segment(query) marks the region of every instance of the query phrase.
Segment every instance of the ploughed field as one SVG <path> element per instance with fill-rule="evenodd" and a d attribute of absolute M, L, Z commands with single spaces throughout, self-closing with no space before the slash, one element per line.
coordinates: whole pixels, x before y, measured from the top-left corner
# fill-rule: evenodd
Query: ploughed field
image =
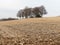
<path fill-rule="evenodd" d="M 1 21 L 0 24 L 0 45 L 60 45 L 60 17 L 52 17 L 50 18 L 35 18 L 25 19 L 10 21 Z"/>

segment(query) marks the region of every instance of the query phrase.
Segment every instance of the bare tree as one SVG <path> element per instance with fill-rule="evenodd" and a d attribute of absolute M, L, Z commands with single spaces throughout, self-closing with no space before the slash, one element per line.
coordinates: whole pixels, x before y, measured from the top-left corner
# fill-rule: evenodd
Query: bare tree
<path fill-rule="evenodd" d="M 39 15 L 40 12 L 38 7 L 33 8 L 33 11 L 32 12 L 37 16 L 35 17 L 40 17 L 40 13 Z"/>
<path fill-rule="evenodd" d="M 17 14 L 17 17 L 21 18 L 22 14 L 22 10 L 19 10 Z"/>
<path fill-rule="evenodd" d="M 42 16 L 46 14 L 47 14 L 47 12 L 44 6 L 43 5 L 39 7 L 38 7 L 40 12 L 40 16 Z"/>
<path fill-rule="evenodd" d="M 26 17 L 27 19 L 29 15 L 30 17 L 31 12 L 31 8 L 26 7 L 24 10 L 25 19 Z"/>
<path fill-rule="evenodd" d="M 41 17 L 45 14 L 47 14 L 47 12 L 44 6 L 42 5 L 43 6 L 33 8 L 33 13 L 34 13 L 36 17 Z"/>

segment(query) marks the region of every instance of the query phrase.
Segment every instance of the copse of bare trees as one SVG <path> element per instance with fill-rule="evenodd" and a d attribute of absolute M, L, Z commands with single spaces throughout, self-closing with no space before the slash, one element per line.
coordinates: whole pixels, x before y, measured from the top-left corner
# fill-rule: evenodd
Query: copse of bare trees
<path fill-rule="evenodd" d="M 27 7 L 23 9 L 18 11 L 17 16 L 17 17 L 21 17 L 19 18 L 24 17 L 26 18 L 31 17 L 29 18 L 37 17 L 41 17 L 45 14 L 47 14 L 47 12 L 44 6 L 43 5 L 39 7 L 29 8 Z"/>

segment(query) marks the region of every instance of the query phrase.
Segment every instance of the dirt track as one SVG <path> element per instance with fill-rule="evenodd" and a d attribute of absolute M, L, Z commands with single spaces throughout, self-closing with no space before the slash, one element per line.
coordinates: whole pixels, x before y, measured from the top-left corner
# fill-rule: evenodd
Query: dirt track
<path fill-rule="evenodd" d="M 26 19 L 11 21 L 5 21 L 7 22 L 4 21 L 0 22 L 0 45 L 60 45 L 60 17 L 55 17 L 51 18 L 38 18 Z"/>

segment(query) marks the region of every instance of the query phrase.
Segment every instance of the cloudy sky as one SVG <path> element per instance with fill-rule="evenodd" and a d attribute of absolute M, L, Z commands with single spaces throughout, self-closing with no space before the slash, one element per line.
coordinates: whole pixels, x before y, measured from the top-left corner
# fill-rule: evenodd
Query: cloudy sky
<path fill-rule="evenodd" d="M 54 16 L 59 16 L 60 14 L 60 0 L 0 0 L 0 18 L 5 18 L 12 17 L 16 17 L 16 14 L 19 9 L 22 9 L 26 6 L 30 7 L 34 7 L 44 5 L 45 6 L 48 13 L 46 16 L 47 17 L 51 16 L 49 17 Z"/>

